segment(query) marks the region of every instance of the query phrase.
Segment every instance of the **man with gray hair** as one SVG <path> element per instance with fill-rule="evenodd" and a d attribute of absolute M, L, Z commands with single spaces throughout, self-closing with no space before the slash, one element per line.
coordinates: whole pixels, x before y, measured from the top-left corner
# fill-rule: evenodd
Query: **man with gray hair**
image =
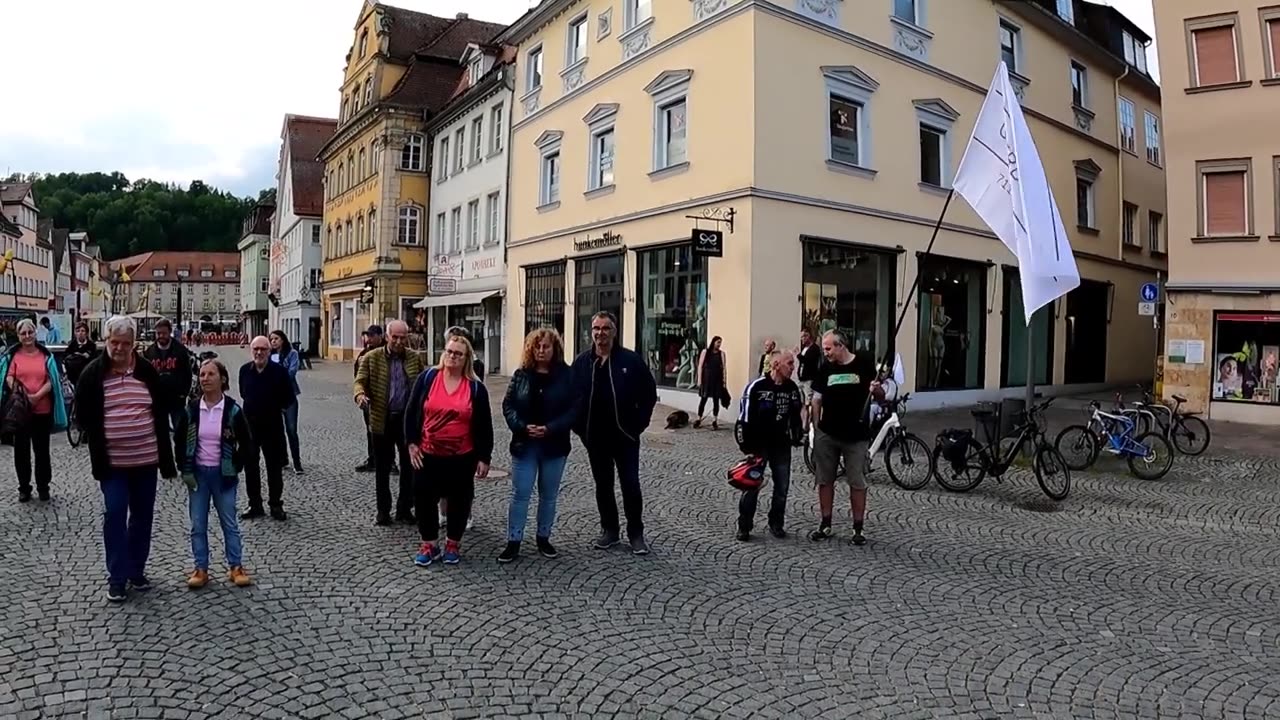
<path fill-rule="evenodd" d="M 246 520 L 265 516 L 262 497 L 261 476 L 258 459 L 260 453 L 266 465 L 268 483 L 270 515 L 276 520 L 285 521 L 287 517 L 283 508 L 283 469 L 288 463 L 283 414 L 296 400 L 288 372 L 282 365 L 270 362 L 271 344 L 266 336 L 257 336 L 250 342 L 252 360 L 242 366 L 239 372 L 239 389 L 245 415 L 249 422 L 254 447 L 250 451 L 251 456 L 245 464 L 246 490 L 250 508 L 241 516 Z"/>
<path fill-rule="evenodd" d="M 406 348 L 409 331 L 408 324 L 394 319 L 386 327 L 386 344 L 369 352 L 359 364 L 353 389 L 356 405 L 369 410 L 370 428 L 374 442 L 376 513 L 375 525 L 391 526 L 392 497 L 390 487 L 391 470 L 398 455 L 399 493 L 396 502 L 395 521 L 404 524 L 415 524 L 412 470 L 405 441 L 404 422 L 410 395 L 415 381 L 425 368 L 421 355 Z M 418 508 L 418 512 L 430 512 L 428 508 Z"/>
<path fill-rule="evenodd" d="M 152 587 L 144 572 L 150 549 L 158 473 L 167 479 L 177 477 L 169 426 L 166 392 L 158 372 L 136 352 L 136 324 L 130 317 L 114 316 L 105 323 L 106 352 L 93 359 L 83 370 L 76 390 L 75 409 L 87 441 L 93 477 L 99 481 L 104 501 L 103 535 L 108 575 L 108 601 L 119 602 L 126 600 L 126 583 L 139 592 Z"/>

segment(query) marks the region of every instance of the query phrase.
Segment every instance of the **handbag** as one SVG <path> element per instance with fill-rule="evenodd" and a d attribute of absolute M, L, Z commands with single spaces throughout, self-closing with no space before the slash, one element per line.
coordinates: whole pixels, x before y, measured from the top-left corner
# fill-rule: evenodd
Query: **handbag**
<path fill-rule="evenodd" d="M 32 415 L 32 408 L 30 399 L 23 385 L 15 381 L 13 388 L 6 393 L 3 401 L 0 405 L 0 435 L 15 435 L 25 427 L 30 422 Z"/>

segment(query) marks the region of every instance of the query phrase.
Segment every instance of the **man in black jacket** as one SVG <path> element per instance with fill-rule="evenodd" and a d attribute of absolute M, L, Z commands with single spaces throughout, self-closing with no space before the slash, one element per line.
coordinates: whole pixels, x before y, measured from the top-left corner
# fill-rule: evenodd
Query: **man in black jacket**
<path fill-rule="evenodd" d="M 795 367 L 795 358 L 789 350 L 772 355 L 768 374 L 750 382 L 745 389 L 740 406 L 738 430 L 741 450 L 748 454 L 765 458 L 769 466 L 773 484 L 772 499 L 768 520 L 770 533 L 779 540 L 788 536 L 784 528 L 785 512 L 790 480 L 792 448 L 804 442 L 801 421 L 802 393 L 791 377 Z M 756 489 L 745 491 L 740 499 L 737 539 L 744 542 L 749 541 L 760 490 Z"/>
<path fill-rule="evenodd" d="M 260 452 L 267 469 L 270 514 L 272 518 L 282 521 L 286 519 L 282 498 L 283 488 L 283 469 L 288 463 L 283 417 L 284 410 L 296 402 L 288 372 L 282 365 L 270 362 L 270 342 L 264 335 L 253 338 L 250 344 L 253 359 L 242 366 L 239 372 L 239 386 L 243 409 L 249 423 L 254 442 L 245 466 L 246 490 L 250 508 L 241 516 L 246 520 L 265 516 L 262 499 L 261 476 L 258 459 Z"/>
<path fill-rule="evenodd" d="M 642 493 L 639 480 L 640 436 L 649 425 L 657 397 L 656 385 L 652 374 L 638 354 L 618 345 L 616 340 L 617 320 L 610 312 L 598 312 L 592 319 L 591 327 L 593 346 L 579 355 L 572 367 L 574 388 L 579 405 L 574 431 L 578 434 L 587 450 L 594 481 L 602 531 L 595 547 L 606 550 L 620 542 L 620 525 L 614 491 L 614 471 L 616 466 L 618 483 L 621 487 L 629 542 L 633 554 L 646 555 L 650 551 L 644 536 Z"/>
<path fill-rule="evenodd" d="M 155 325 L 155 342 L 145 350 L 144 357 L 158 373 L 164 393 L 165 410 L 170 417 L 171 427 L 176 427 L 190 394 L 193 384 L 193 360 L 190 352 L 172 333 L 172 324 L 168 319 L 162 318 Z"/>

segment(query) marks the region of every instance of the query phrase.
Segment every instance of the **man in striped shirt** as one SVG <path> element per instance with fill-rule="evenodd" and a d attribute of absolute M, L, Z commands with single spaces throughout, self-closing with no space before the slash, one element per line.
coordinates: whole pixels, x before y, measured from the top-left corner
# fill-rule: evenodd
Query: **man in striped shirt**
<path fill-rule="evenodd" d="M 108 320 L 104 329 L 107 352 L 94 359 L 83 369 L 76 392 L 76 412 L 88 444 L 93 476 L 99 481 L 104 501 L 103 537 L 108 575 L 108 601 L 124 602 L 128 585 L 136 591 L 146 591 L 152 587 L 144 572 L 150 549 L 158 473 L 168 479 L 176 476 L 165 394 L 158 371 L 136 353 L 136 324 L 130 317 L 116 316 Z"/>

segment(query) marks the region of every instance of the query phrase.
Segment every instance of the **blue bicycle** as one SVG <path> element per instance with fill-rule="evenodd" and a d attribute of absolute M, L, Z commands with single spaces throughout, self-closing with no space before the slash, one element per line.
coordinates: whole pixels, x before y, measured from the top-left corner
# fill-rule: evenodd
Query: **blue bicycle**
<path fill-rule="evenodd" d="M 1085 470 L 1094 464 L 1103 451 L 1125 458 L 1132 475 L 1145 480 L 1157 480 L 1163 478 L 1172 468 L 1174 455 L 1172 446 L 1163 435 L 1150 432 L 1135 435 L 1136 427 L 1133 416 L 1104 412 L 1096 401 L 1090 403 L 1091 416 L 1088 424 L 1068 426 L 1059 433 L 1054 445 L 1065 460 L 1068 467 L 1074 470 Z"/>

